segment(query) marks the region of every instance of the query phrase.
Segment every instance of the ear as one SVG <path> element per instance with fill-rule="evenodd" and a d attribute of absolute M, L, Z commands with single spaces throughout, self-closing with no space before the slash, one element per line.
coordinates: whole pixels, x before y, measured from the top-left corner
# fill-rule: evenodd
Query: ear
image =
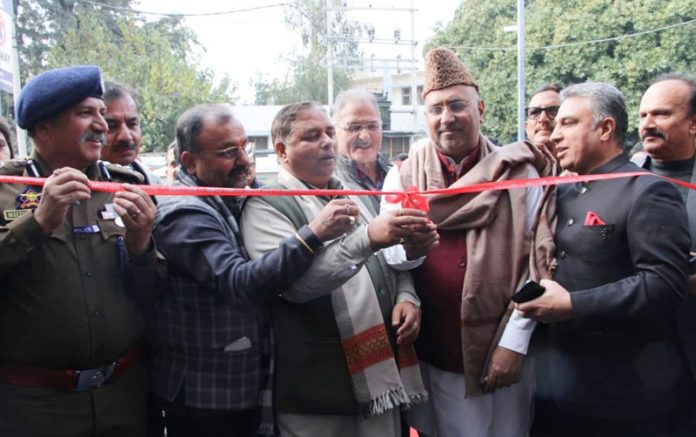
<path fill-rule="evenodd" d="M 616 128 L 616 124 L 615 120 L 611 117 L 607 117 L 599 122 L 598 127 L 600 130 L 600 139 L 603 141 L 609 141 L 615 138 Z"/>
<path fill-rule="evenodd" d="M 688 131 L 691 136 L 696 136 L 696 114 L 694 114 L 689 117 Z"/>
<path fill-rule="evenodd" d="M 484 121 L 485 105 L 485 104 L 484 100 L 479 98 L 478 105 L 478 110 L 481 123 L 482 122 Z"/>
<path fill-rule="evenodd" d="M 274 144 L 274 146 L 275 152 L 278 158 L 279 162 L 284 163 L 285 163 L 286 159 L 286 149 L 287 147 L 283 142 L 279 141 Z"/>
<path fill-rule="evenodd" d="M 33 130 L 33 135 L 39 142 L 43 143 L 50 139 L 52 130 L 53 123 L 50 121 L 43 121 L 36 124 Z"/>
<path fill-rule="evenodd" d="M 188 151 L 182 151 L 181 153 L 180 160 L 181 164 L 188 174 L 196 175 L 196 167 L 197 161 L 195 158 L 194 154 Z"/>

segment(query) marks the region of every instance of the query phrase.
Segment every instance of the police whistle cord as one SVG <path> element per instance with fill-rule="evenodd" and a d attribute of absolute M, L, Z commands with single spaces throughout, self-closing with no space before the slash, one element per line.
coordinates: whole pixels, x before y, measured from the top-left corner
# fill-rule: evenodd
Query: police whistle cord
<path fill-rule="evenodd" d="M 420 191 L 415 187 L 410 187 L 403 191 L 336 190 L 332 189 L 287 190 L 277 189 L 245 189 L 214 187 L 202 187 L 155 185 L 136 185 L 149 195 L 158 196 L 180 196 L 184 195 L 203 196 L 268 196 L 272 197 L 293 196 L 343 196 L 347 195 L 366 196 L 383 195 L 388 203 L 400 203 L 405 208 L 412 208 L 429 211 L 426 195 L 448 195 L 544 186 L 572 183 L 578 183 L 644 176 L 656 176 L 678 185 L 683 186 L 696 191 L 696 184 L 689 183 L 643 171 L 617 173 L 548 177 L 510 180 L 480 183 L 462 187 L 437 189 L 428 191 Z M 0 176 L 0 183 L 11 183 L 35 186 L 43 186 L 46 179 L 42 178 L 18 176 Z M 124 191 L 124 184 L 111 182 L 90 181 L 90 188 L 95 191 L 112 192 Z"/>

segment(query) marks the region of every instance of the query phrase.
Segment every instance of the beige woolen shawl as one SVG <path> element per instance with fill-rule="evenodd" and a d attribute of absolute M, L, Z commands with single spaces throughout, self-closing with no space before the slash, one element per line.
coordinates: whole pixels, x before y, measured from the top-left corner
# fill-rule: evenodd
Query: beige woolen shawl
<path fill-rule="evenodd" d="M 427 195 L 430 206 L 430 217 L 440 230 L 466 230 L 467 263 L 462 290 L 461 327 L 463 362 L 468 397 L 484 394 L 481 382 L 486 373 L 487 361 L 499 340 L 512 308 L 510 297 L 529 277 L 530 236 L 527 230 L 527 189 L 513 189 L 451 195 Z M 449 187 L 454 188 L 485 182 L 528 178 L 532 167 L 542 176 L 552 176 L 555 170 L 555 160 L 530 143 L 520 142 L 497 148 L 482 135 L 479 139 L 480 162 Z M 435 146 L 431 143 L 413 149 L 401 168 L 401 179 L 404 187 L 417 186 L 420 191 L 446 188 L 446 181 Z M 555 198 L 551 192 L 543 197 L 554 202 Z"/>

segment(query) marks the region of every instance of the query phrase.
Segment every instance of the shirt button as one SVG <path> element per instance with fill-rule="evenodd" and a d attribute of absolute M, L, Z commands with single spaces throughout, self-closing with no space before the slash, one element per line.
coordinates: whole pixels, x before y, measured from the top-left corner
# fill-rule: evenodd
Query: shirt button
<path fill-rule="evenodd" d="M 582 186 L 580 189 L 580 193 L 583 194 L 585 194 L 588 190 L 589 189 L 585 186 Z"/>
<path fill-rule="evenodd" d="M 93 310 L 93 315 L 94 317 L 98 317 L 100 316 L 100 312 L 99 310 L 95 310 L 94 312 Z"/>
<path fill-rule="evenodd" d="M 574 218 L 573 220 L 572 218 L 568 220 L 567 224 L 568 226 L 572 226 L 574 223 Z"/>
<path fill-rule="evenodd" d="M 85 276 L 90 277 L 92 277 L 93 273 L 89 271 L 85 273 Z"/>
<path fill-rule="evenodd" d="M 559 254 L 559 256 L 561 259 L 565 259 L 567 255 L 565 251 L 561 251 Z"/>

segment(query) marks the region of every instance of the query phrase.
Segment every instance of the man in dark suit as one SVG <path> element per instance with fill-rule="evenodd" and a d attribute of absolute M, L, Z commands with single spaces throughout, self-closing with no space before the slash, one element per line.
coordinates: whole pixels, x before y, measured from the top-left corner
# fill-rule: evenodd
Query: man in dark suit
<path fill-rule="evenodd" d="M 543 296 L 517 307 L 525 316 L 541 322 L 534 335 L 537 348 L 537 414 L 533 431 L 535 436 L 655 436 L 672 432 L 677 404 L 676 386 L 686 368 L 678 349 L 674 311 L 682 302 L 684 296 L 689 239 L 686 213 L 678 192 L 671 184 L 652 175 L 559 186 L 557 199 L 556 256 L 558 262 L 554 280 L 541 280 L 546 290 Z M 639 169 L 621 152 L 627 127 L 627 116 L 624 96 L 614 86 L 598 83 L 584 83 L 565 88 L 552 137 L 560 164 L 566 170 L 584 175 L 635 171 Z"/>
<path fill-rule="evenodd" d="M 640 134 L 647 156 L 633 162 L 659 175 L 691 183 L 696 183 L 696 155 L 694 145 L 696 138 L 696 78 L 678 74 L 668 74 L 657 78 L 643 95 L 640 106 Z M 684 409 L 684 418 L 683 429 L 684 435 L 696 436 L 696 335 L 696 275 L 690 275 L 690 284 L 685 302 L 677 311 L 677 324 L 681 348 L 686 357 L 690 372 L 680 386 L 680 392 L 684 397 L 681 404 Z M 689 216 L 689 229 L 692 240 L 690 249 L 693 255 L 696 251 L 696 192 L 685 187 L 675 185 L 681 195 Z"/>

